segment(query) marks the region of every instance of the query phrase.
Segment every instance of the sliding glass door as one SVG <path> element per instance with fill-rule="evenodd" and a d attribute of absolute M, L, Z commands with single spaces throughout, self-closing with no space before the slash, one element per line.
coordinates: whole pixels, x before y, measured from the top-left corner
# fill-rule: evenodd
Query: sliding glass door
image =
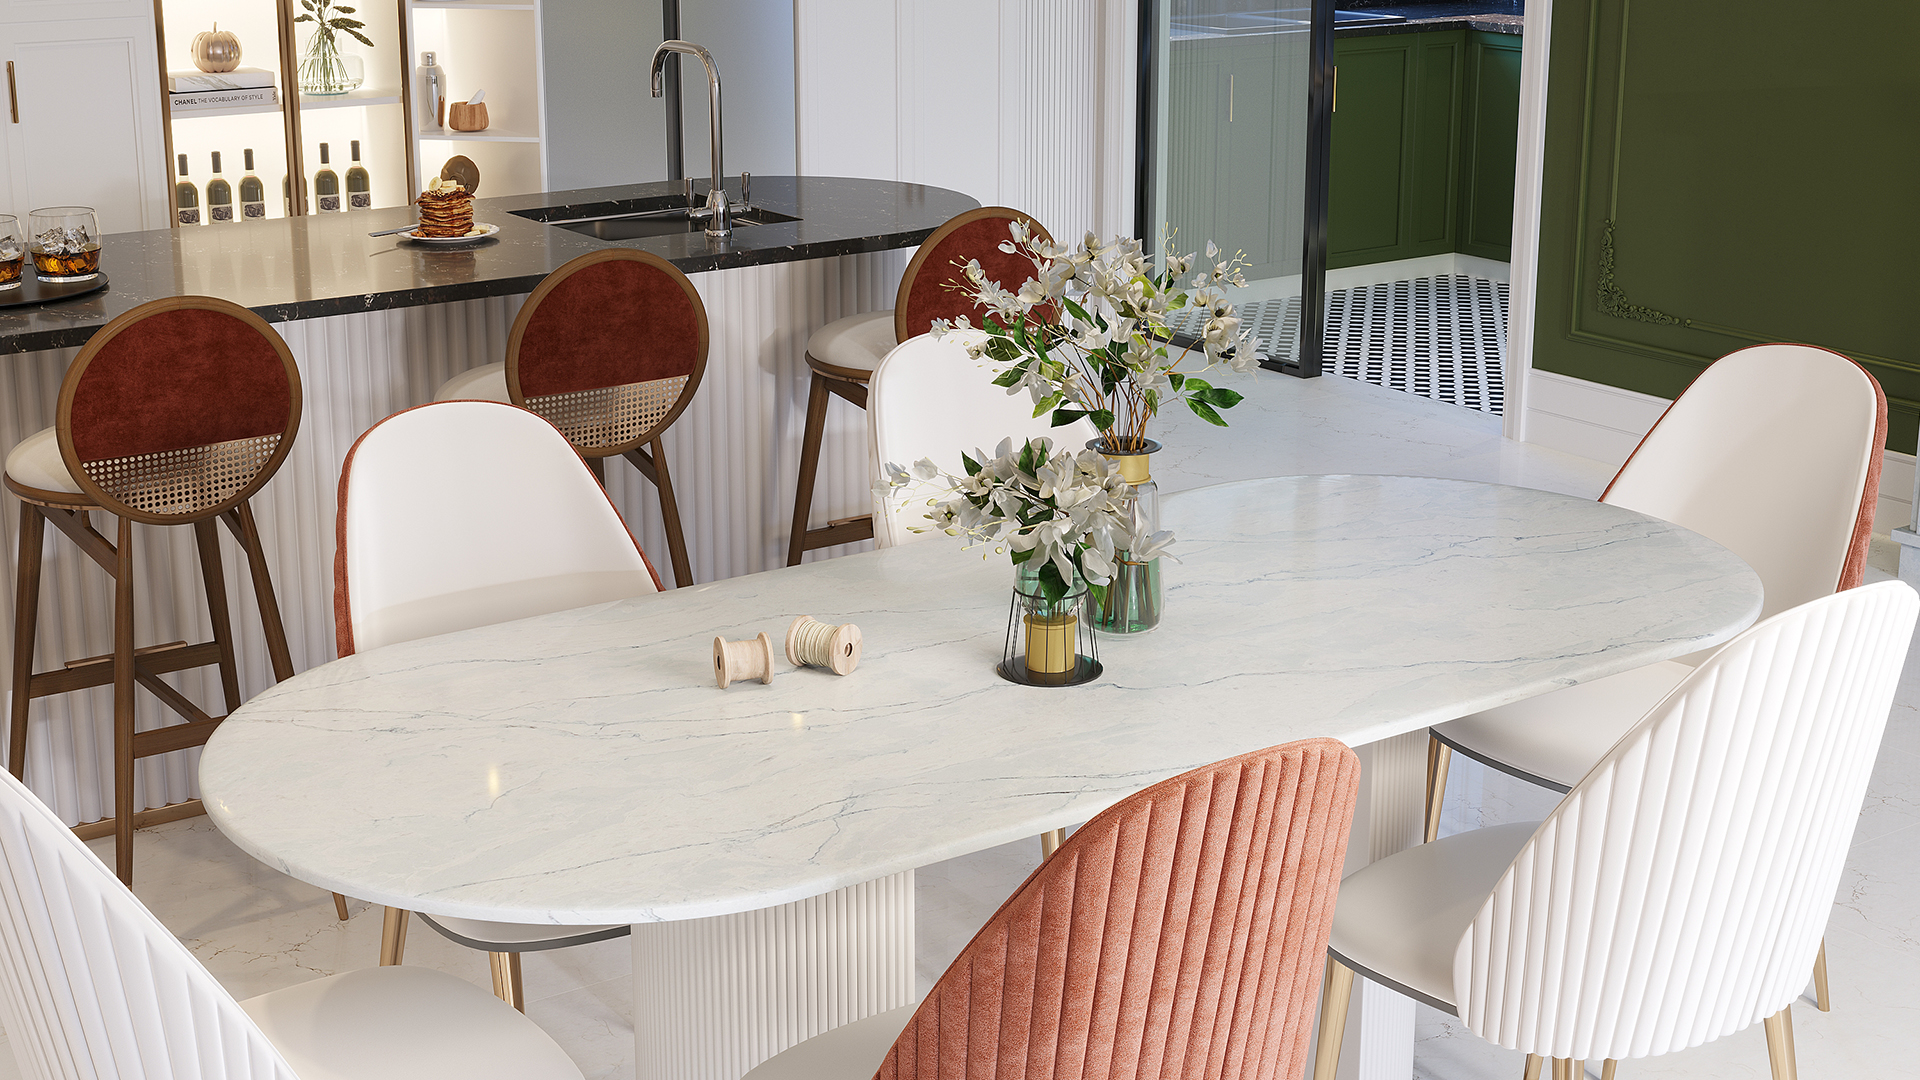
<path fill-rule="evenodd" d="M 1169 235 L 1174 253 L 1204 252 L 1210 240 L 1226 253 L 1245 252 L 1249 287 L 1229 297 L 1242 308 L 1242 325 L 1253 329 L 1266 366 L 1308 376 L 1319 374 L 1320 318 L 1302 319 L 1303 310 L 1318 314 L 1324 281 L 1325 125 L 1309 121 L 1320 112 L 1319 53 L 1330 63 L 1330 27 L 1315 27 L 1313 0 L 1143 0 L 1140 198 L 1136 227 L 1151 249 Z"/>

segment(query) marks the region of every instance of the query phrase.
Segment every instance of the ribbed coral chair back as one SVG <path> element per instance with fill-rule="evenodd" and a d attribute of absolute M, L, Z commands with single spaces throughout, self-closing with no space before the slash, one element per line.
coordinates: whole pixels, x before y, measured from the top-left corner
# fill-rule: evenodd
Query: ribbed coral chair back
<path fill-rule="evenodd" d="M 1845 859 L 1920 607 L 1913 589 L 1895 581 L 1868 585 L 1811 602 L 1753 627 L 1704 662 L 1573 788 L 1514 861 L 1457 947 L 1454 979 L 1462 1016 L 1474 1031 L 1503 1046 L 1551 1058 L 1621 1059 L 1673 1052 L 1743 1029 L 1788 1006 L 1804 989 L 1832 909 Z"/>
<path fill-rule="evenodd" d="M 92 337 L 67 370 L 57 405 L 56 428 L 63 459 L 81 488 L 110 512 L 139 521 L 177 524 L 211 517 L 247 499 L 270 479 L 293 444 L 301 418 L 301 387 L 297 368 L 285 343 L 257 314 L 214 297 L 188 296 L 149 302 L 115 318 Z"/>
<path fill-rule="evenodd" d="M 47 808 L 10 775 L 0 772 L 0 1022 L 25 1073 L 35 1080 L 296 1080 L 293 1071 L 236 1002 L 186 949 Z"/>
<path fill-rule="evenodd" d="M 1741 349 L 1708 366 L 1662 416 L 1602 495 L 1602 501 L 1654 515 L 1710 537 L 1741 557 L 1758 573 L 1765 587 L 1763 618 L 1861 583 L 1876 504 L 1887 421 L 1886 399 L 1876 380 L 1848 357 L 1810 345 L 1772 344 Z"/>
<path fill-rule="evenodd" d="M 643 445 L 674 422 L 691 400 L 703 376 L 709 345 L 709 326 L 703 302 L 687 276 L 664 259 L 647 252 L 618 248 L 582 255 L 552 272 L 530 293 L 509 334 L 505 376 L 512 401 L 546 418 L 588 456 L 612 456 Z"/>
<path fill-rule="evenodd" d="M 963 266 L 971 259 L 979 262 L 987 278 L 1016 293 L 1036 271 L 1031 261 L 1019 254 L 1000 251 L 1000 245 L 1011 240 L 1010 224 L 1015 221 L 1025 222 L 1033 236 L 1051 241 L 1051 235 L 1025 212 L 995 205 L 968 211 L 944 223 L 924 241 L 908 265 L 898 290 L 894 309 L 896 341 L 903 342 L 929 331 L 934 320 L 968 316 L 974 326 L 982 326 L 985 313 L 954 286 L 967 286 Z"/>
<path fill-rule="evenodd" d="M 1354 807 L 1359 765 L 1352 751 L 1332 739 L 1302 741 L 1229 759 L 1152 786 L 1097 816 L 1071 836 L 1001 907 L 930 991 L 876 1073 L 877 1080 L 1176 1080 L 1293 1080 L 1303 1067 L 1325 947 Z"/>

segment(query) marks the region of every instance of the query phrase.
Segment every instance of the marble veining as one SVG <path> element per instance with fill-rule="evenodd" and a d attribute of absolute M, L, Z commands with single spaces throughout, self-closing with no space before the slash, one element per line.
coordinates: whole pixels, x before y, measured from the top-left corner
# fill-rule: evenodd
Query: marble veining
<path fill-rule="evenodd" d="M 754 177 L 753 203 L 799 220 L 740 227 L 725 241 L 693 233 L 618 241 L 601 240 L 517 216 L 513 211 L 542 207 L 580 207 L 673 195 L 678 186 L 662 183 L 475 199 L 475 219 L 500 226 L 498 236 L 460 246 L 430 247 L 397 236 L 369 237 L 367 233 L 408 225 L 416 219 L 411 206 L 214 226 L 109 234 L 102 239 L 101 266 L 112 282 L 105 292 L 65 302 L 0 311 L 0 355 L 80 346 L 112 318 L 148 301 L 182 295 L 212 295 L 234 302 L 276 322 L 527 293 L 548 273 L 578 256 L 610 247 L 638 248 L 661 256 L 689 273 L 915 246 L 944 221 L 979 204 L 968 196 L 943 188 L 878 180 L 828 177 Z"/>
<path fill-rule="evenodd" d="M 1167 566 L 1167 618 L 1153 634 L 1101 642 L 1105 677 L 1071 690 L 1016 687 L 991 675 L 1002 646 L 1010 576 L 1005 563 L 940 539 L 389 647 L 316 668 L 249 701 L 205 748 L 200 778 L 210 815 L 243 850 L 297 878 L 360 898 L 444 914 L 525 921 L 630 922 L 692 918 L 771 906 L 1079 822 L 1137 788 L 1203 762 L 1297 738 L 1327 734 L 1356 744 L 1724 641 L 1756 616 L 1761 592 L 1752 571 L 1710 540 L 1623 509 L 1536 490 L 1437 479 L 1339 476 L 1262 479 L 1168 497 L 1166 515 L 1184 562 Z M 716 690 L 708 666 L 711 640 L 781 629 L 798 613 L 862 626 L 867 648 L 859 671 L 845 678 L 779 664 L 774 683 Z"/>

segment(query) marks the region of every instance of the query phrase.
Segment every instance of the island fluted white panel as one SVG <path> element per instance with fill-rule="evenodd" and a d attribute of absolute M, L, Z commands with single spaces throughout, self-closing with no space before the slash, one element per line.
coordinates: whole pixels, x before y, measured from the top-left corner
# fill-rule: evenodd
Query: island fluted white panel
<path fill-rule="evenodd" d="M 909 252 L 895 251 L 695 274 L 713 329 L 706 381 L 666 439 L 696 579 L 706 581 L 782 566 L 808 388 L 803 348 L 810 331 L 840 316 L 889 306 Z M 333 659 L 332 572 L 334 511 L 340 463 L 357 436 L 387 414 L 430 401 L 441 382 L 462 370 L 501 359 L 523 295 L 368 312 L 275 324 L 295 356 L 305 388 L 301 429 L 278 474 L 253 501 L 297 671 Z M 34 702 L 25 780 L 70 825 L 111 816 L 111 690 L 104 687 Z M 36 671 L 111 650 L 112 594 L 109 578 L 55 529 L 45 539 Z M 136 638 L 140 645 L 205 638 L 211 633 L 190 529 L 137 526 Z M 0 448 L 52 424 L 60 382 L 77 348 L 10 356 L 0 366 Z M 831 408 L 815 503 L 815 521 L 864 512 L 868 500 L 863 415 L 842 401 Z M 251 585 L 237 546 L 222 540 L 244 697 L 272 684 Z M 608 468 L 612 497 L 665 577 L 671 573 L 653 487 L 623 462 Z M 136 806 L 157 807 L 195 797 L 196 748 L 141 761 L 136 782 Z M 220 712 L 219 684 L 212 668 L 163 677 L 211 711 Z M 20 503 L 0 498 L 9 586 L 17 569 Z M 140 729 L 174 721 L 143 691 L 136 712 Z M 0 610 L 10 648 L 15 614 L 8 602 Z M 10 696 L 11 664 L 0 664 L 0 684 Z"/>
<path fill-rule="evenodd" d="M 636 1080 L 735 1080 L 767 1059 L 817 1034 L 914 1001 L 914 872 L 910 870 L 780 906 L 704 919 L 634 924 L 632 939 L 635 1003 Z"/>

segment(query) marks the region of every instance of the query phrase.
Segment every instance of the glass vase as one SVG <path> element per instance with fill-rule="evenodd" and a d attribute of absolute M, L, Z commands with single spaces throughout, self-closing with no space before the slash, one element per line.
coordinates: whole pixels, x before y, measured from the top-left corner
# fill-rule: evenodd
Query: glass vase
<path fill-rule="evenodd" d="M 1003 678 L 1026 685 L 1065 686 L 1089 682 L 1101 673 L 1094 628 L 1087 611 L 1088 584 L 1076 569 L 1065 596 L 1049 599 L 1041 585 L 1039 567 L 1023 564 L 1015 567 L 1015 578 L 1003 658 L 997 669 Z"/>
<path fill-rule="evenodd" d="M 1131 635 L 1152 630 L 1160 623 L 1162 608 L 1161 559 L 1133 560 L 1125 551 L 1116 551 L 1114 574 L 1109 584 L 1089 586 L 1089 615 L 1100 632 Z M 1126 504 L 1135 531 L 1150 535 L 1159 530 L 1159 489 L 1151 476 L 1148 457 L 1162 447 L 1152 440 L 1140 440 L 1137 445 L 1115 452 L 1103 438 L 1090 441 L 1087 447 L 1114 461 L 1131 489 Z"/>
<path fill-rule="evenodd" d="M 298 80 L 301 93 L 311 96 L 339 96 L 358 88 L 364 81 L 364 62 L 359 56 L 341 53 L 335 34 L 329 28 L 316 29 L 298 66 Z"/>

